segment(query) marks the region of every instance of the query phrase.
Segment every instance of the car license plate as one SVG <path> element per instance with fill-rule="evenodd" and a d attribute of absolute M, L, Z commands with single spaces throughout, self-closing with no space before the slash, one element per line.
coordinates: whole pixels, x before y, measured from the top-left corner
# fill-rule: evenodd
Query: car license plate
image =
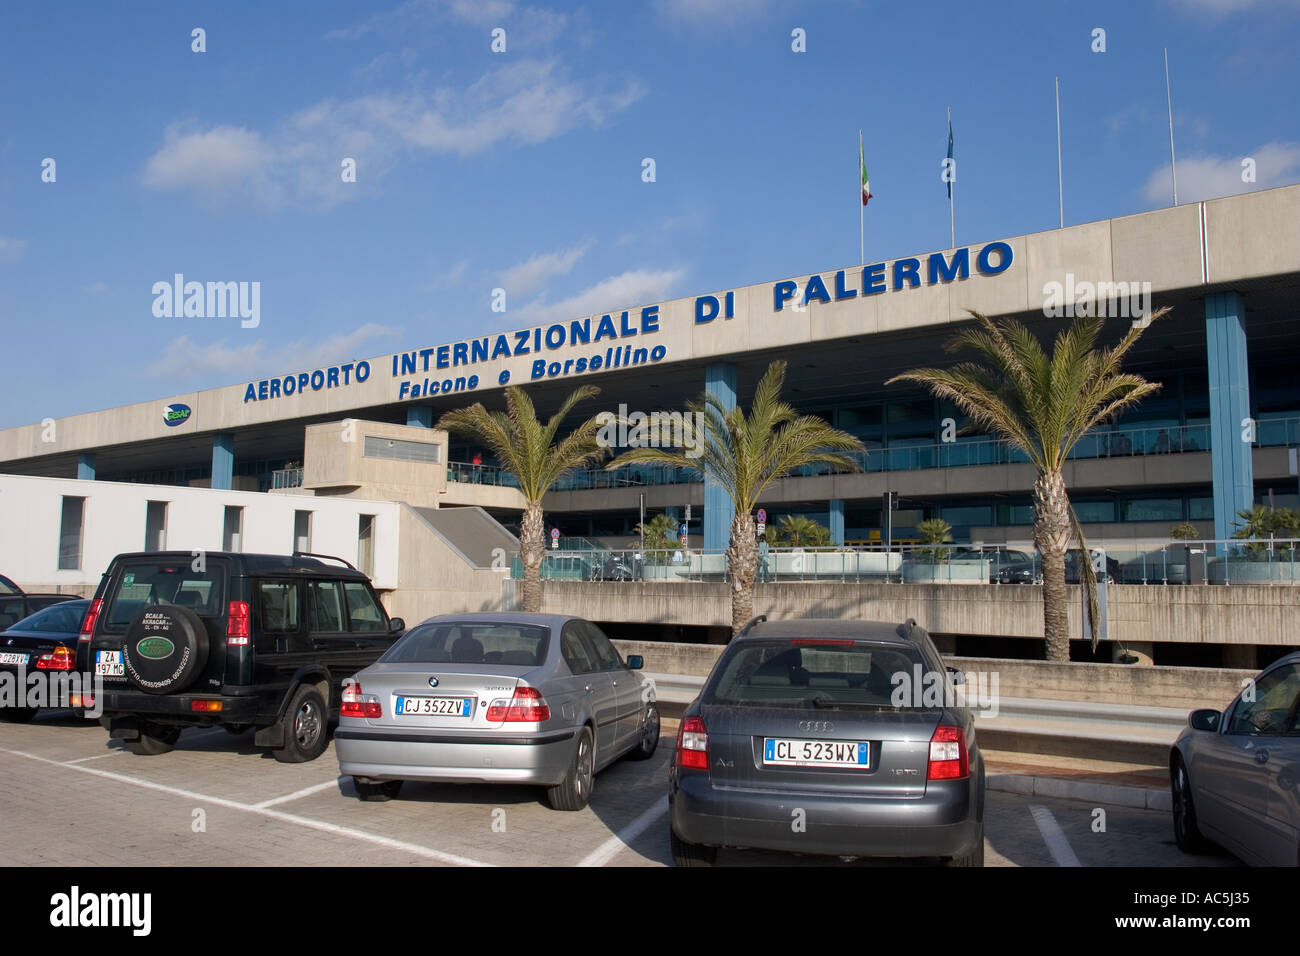
<path fill-rule="evenodd" d="M 397 696 L 396 700 L 395 713 L 402 716 L 413 715 L 467 717 L 471 716 L 472 698 L 416 697 Z"/>
<path fill-rule="evenodd" d="M 763 765 L 843 767 L 869 769 L 869 744 L 864 742 L 812 740 L 775 738 L 765 738 L 764 743 Z"/>
<path fill-rule="evenodd" d="M 124 676 L 124 666 L 121 651 L 96 651 L 95 658 L 95 676 Z"/>
<path fill-rule="evenodd" d="M 15 665 L 23 665 L 27 663 L 28 659 L 28 655 L 24 653 L 0 653 L 0 664 Z"/>

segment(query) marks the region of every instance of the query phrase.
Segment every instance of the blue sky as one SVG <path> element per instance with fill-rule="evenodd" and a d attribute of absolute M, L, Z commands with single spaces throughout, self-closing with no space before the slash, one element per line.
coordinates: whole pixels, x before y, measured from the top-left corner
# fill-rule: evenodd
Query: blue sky
<path fill-rule="evenodd" d="M 863 128 L 874 197 L 865 214 L 868 262 L 948 247 L 948 208 L 940 171 L 952 107 L 956 142 L 958 245 L 1053 228 L 1058 224 L 1053 77 L 1061 76 L 1066 224 L 1124 215 L 1170 204 L 1169 151 L 1162 48 L 1170 50 L 1180 202 L 1300 181 L 1300 0 L 1151 0 L 1144 2 L 889 3 L 698 0 L 536 5 L 518 0 L 223 2 L 6 4 L 0 16 L 0 322 L 5 347 L 0 426 L 10 426 L 528 325 L 850 265 L 858 262 L 857 137 Z M 243 329 L 236 318 L 155 318 L 153 284 L 179 272 L 196 281 L 259 281 L 260 325 Z M 491 311 L 491 291 L 506 288 L 506 313 Z M 1256 182 L 1241 182 L 1242 158 L 1255 159 Z M 356 159 L 357 182 L 341 181 L 345 157 Z M 806 53 L 791 50 L 793 29 L 806 31 Z M 491 51 L 493 29 L 505 30 L 505 53 Z M 206 52 L 192 51 L 194 27 L 205 30 Z M 1092 51 L 1094 28 L 1105 29 L 1105 53 Z M 655 182 L 642 181 L 644 158 L 655 160 Z M 55 181 L 42 182 L 44 159 L 54 159 Z"/>

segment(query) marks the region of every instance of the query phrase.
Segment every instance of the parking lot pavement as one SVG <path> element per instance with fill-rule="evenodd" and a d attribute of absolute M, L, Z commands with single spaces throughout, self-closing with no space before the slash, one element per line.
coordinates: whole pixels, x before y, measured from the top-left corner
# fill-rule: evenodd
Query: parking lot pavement
<path fill-rule="evenodd" d="M 97 724 L 76 721 L 64 712 L 43 713 L 28 725 L 0 724 L 0 864 L 77 866 L 118 865 L 557 865 L 669 865 L 666 777 L 674 738 L 666 733 L 652 761 L 619 761 L 597 776 L 591 805 L 577 814 L 550 811 L 540 789 L 524 787 L 454 786 L 407 783 L 398 799 L 382 804 L 357 801 L 349 779 L 339 778 L 332 748 L 321 758 L 308 764 L 282 764 L 252 746 L 251 733 L 235 738 L 220 729 L 185 731 L 175 751 L 154 758 L 125 753 Z M 1230 856 L 1187 857 L 1174 848 L 1168 813 L 1120 808 L 1097 808 L 1076 802 L 990 792 L 986 809 L 986 866 L 1020 866 L 1237 865 Z M 723 851 L 720 865 L 826 865 L 826 859 L 747 851 Z"/>

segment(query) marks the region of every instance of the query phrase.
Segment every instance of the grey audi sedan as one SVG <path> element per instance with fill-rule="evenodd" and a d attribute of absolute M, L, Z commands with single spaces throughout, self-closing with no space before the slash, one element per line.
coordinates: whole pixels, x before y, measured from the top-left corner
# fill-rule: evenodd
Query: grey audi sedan
<path fill-rule="evenodd" d="M 1296 867 L 1300 861 L 1300 653 L 1290 653 L 1272 664 L 1249 683 L 1224 711 L 1205 709 L 1193 711 L 1170 753 L 1170 767 L 1174 834 L 1178 847 L 1186 853 L 1206 852 L 1210 840 L 1252 865 Z"/>
<path fill-rule="evenodd" d="M 639 655 L 625 661 L 604 633 L 591 622 L 561 615 L 485 613 L 435 617 L 406 632 L 378 661 L 345 683 L 339 726 L 334 738 L 341 774 L 352 776 L 358 795 L 365 800 L 387 800 L 397 795 L 404 780 L 456 783 L 503 783 L 545 786 L 549 802 L 556 810 L 581 810 L 591 797 L 595 773 L 624 755 L 647 760 L 656 750 L 660 724 L 653 683 L 635 672 L 643 666 Z"/>
<path fill-rule="evenodd" d="M 720 847 L 750 848 L 845 857 L 924 857 L 959 866 L 983 866 L 985 769 L 975 740 L 974 716 L 957 690 L 962 678 L 947 669 L 928 634 L 911 620 L 904 624 L 858 621 L 800 620 L 769 622 L 759 617 L 738 635 L 719 658 L 701 693 L 683 714 L 669 784 L 671 849 L 676 865 L 711 865 Z"/>

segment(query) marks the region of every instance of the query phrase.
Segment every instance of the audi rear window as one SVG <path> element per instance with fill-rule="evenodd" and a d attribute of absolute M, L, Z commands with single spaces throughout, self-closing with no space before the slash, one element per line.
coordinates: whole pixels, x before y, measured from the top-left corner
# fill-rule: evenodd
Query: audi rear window
<path fill-rule="evenodd" d="M 730 651 L 703 704 L 766 707 L 892 707 L 895 687 L 903 682 L 895 675 L 905 675 L 910 681 L 917 666 L 924 668 L 922 656 L 916 649 L 867 643 L 794 643 L 787 641 L 749 642 Z"/>
<path fill-rule="evenodd" d="M 110 589 L 105 614 L 106 628 L 123 629 L 144 607 L 162 605 L 177 605 L 187 608 L 202 617 L 215 617 L 225 614 L 225 567 L 214 564 L 197 571 L 188 560 L 172 563 L 148 563 L 127 565 Z"/>
<path fill-rule="evenodd" d="M 394 644 L 379 660 L 384 663 L 457 663 L 536 667 L 544 663 L 549 643 L 550 629 L 544 626 L 506 623 L 451 623 L 422 625 L 410 631 Z"/>

